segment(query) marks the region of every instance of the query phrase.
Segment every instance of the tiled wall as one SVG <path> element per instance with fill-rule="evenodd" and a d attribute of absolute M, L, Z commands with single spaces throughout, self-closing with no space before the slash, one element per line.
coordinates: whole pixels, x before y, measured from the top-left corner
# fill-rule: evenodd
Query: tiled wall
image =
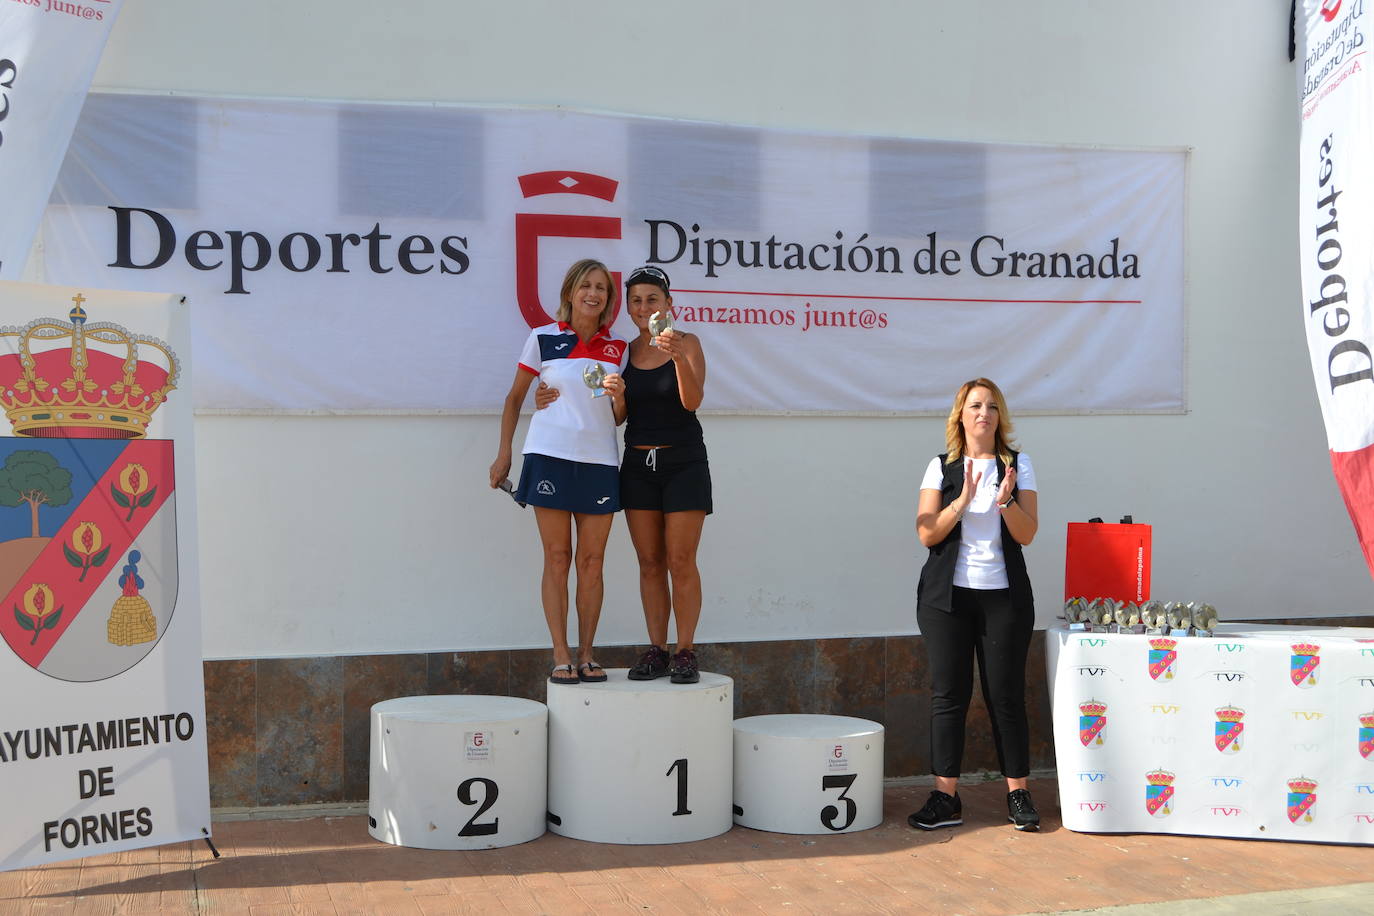
<path fill-rule="evenodd" d="M 506 695 L 544 701 L 551 658 L 548 649 L 446 653 L 214 661 L 204 663 L 212 806 L 247 807 L 363 801 L 368 797 L 370 706 L 376 702 L 401 696 L 462 693 Z M 886 776 L 894 777 L 928 775 L 928 683 L 924 650 L 920 636 L 702 644 L 697 649 L 702 668 L 734 678 L 735 717 L 776 713 L 819 713 L 849 715 L 875 720 L 886 725 Z M 1042 631 L 1035 633 L 1028 663 L 1027 707 L 1030 718 L 1032 769 L 1048 769 L 1054 766 Z M 965 772 L 998 771 L 987 714 L 977 697 L 969 718 Z M 598 650 L 598 660 L 607 667 L 628 667 L 638 658 L 638 647 L 609 647 Z M 1288 621 L 1295 624 L 1370 625 L 1369 617 Z"/>

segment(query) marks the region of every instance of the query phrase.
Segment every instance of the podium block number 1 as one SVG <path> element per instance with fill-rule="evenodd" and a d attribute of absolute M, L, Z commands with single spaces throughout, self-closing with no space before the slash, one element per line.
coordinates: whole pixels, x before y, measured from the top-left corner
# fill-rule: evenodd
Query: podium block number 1
<path fill-rule="evenodd" d="M 830 775 L 823 776 L 822 783 L 823 790 L 840 788 L 839 800 L 845 802 L 845 818 L 843 823 L 836 825 L 835 821 L 839 814 L 839 809 L 833 805 L 828 805 L 823 808 L 820 814 L 820 819 L 823 826 L 832 831 L 843 831 L 853 824 L 857 813 L 857 807 L 855 802 L 847 796 L 846 792 L 853 784 L 857 777 L 857 773 Z"/>
<path fill-rule="evenodd" d="M 463 806 L 471 806 L 480 803 L 474 796 L 474 787 L 480 785 L 483 790 L 480 806 L 459 832 L 458 836 L 490 836 L 498 833 L 499 817 L 488 823 L 477 823 L 477 819 L 483 814 L 496 802 L 499 792 L 497 784 L 490 778 L 474 777 L 464 781 L 457 788 L 457 799 Z"/>
<path fill-rule="evenodd" d="M 672 812 L 672 816 L 680 816 L 693 814 L 687 807 L 688 793 L 688 761 L 685 757 L 674 761 L 665 775 L 670 777 L 674 770 L 678 770 L 677 781 L 677 808 Z"/>

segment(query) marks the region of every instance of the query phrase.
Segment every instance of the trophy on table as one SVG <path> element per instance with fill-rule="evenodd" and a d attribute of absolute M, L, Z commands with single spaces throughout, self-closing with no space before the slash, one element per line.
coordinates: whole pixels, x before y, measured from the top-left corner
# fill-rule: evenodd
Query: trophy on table
<path fill-rule="evenodd" d="M 1196 634 L 1211 636 L 1217 627 L 1219 620 L 1219 616 L 1214 606 L 1206 603 L 1199 603 L 1193 608 L 1192 619 L 1192 625 Z"/>
<path fill-rule="evenodd" d="M 673 329 L 672 316 L 668 311 L 656 311 L 650 317 L 648 323 L 648 329 L 651 335 L 650 346 L 658 346 L 655 338 Z"/>
<path fill-rule="evenodd" d="M 593 362 L 585 368 L 582 375 L 584 383 L 592 390 L 594 398 L 606 395 L 607 393 L 603 383 L 608 373 L 600 362 Z"/>
<path fill-rule="evenodd" d="M 1142 621 L 1147 629 L 1152 632 L 1158 634 L 1166 633 L 1168 629 L 1168 616 L 1164 602 L 1157 600 L 1150 600 L 1142 610 Z"/>

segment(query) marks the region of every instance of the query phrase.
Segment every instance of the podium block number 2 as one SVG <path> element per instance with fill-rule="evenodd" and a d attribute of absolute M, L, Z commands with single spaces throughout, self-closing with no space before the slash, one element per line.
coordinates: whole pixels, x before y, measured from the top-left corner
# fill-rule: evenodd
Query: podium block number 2
<path fill-rule="evenodd" d="M 692 812 L 687 808 L 688 798 L 688 761 L 685 757 L 674 761 L 665 775 L 671 776 L 674 770 L 678 770 L 676 791 L 677 799 L 676 809 L 672 812 L 672 816 L 690 815 Z"/>
<path fill-rule="evenodd" d="M 839 800 L 845 803 L 845 817 L 843 823 L 837 825 L 835 822 L 840 810 L 834 805 L 828 805 L 823 808 L 820 814 L 820 819 L 824 827 L 832 831 L 843 831 L 853 824 L 857 811 L 856 803 L 847 796 L 846 792 L 853 784 L 859 774 L 852 773 L 848 774 L 823 776 L 822 783 L 823 790 L 840 788 Z"/>
<path fill-rule="evenodd" d="M 499 817 L 488 823 L 477 823 L 477 819 L 495 803 L 499 794 L 498 786 L 492 779 L 475 777 L 466 780 L 460 784 L 457 790 L 458 801 L 465 806 L 481 804 L 457 835 L 465 837 L 494 835 L 498 833 Z M 479 785 L 482 787 L 483 793 L 480 803 L 474 796 L 474 788 Z"/>

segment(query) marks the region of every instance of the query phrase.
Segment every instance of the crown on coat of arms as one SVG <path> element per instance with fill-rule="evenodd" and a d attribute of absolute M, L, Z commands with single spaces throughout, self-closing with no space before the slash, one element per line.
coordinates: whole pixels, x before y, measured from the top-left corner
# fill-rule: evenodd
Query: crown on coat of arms
<path fill-rule="evenodd" d="M 1151 648 L 1162 651 L 1173 650 L 1177 645 L 1177 641 L 1169 638 L 1153 638 L 1149 640 Z"/>
<path fill-rule="evenodd" d="M 152 414 L 163 404 L 179 379 L 180 363 L 168 344 L 154 337 L 134 334 L 112 322 L 88 323 L 83 294 L 77 294 L 68 321 L 41 317 L 21 327 L 0 327 L 0 337 L 17 337 L 15 352 L 0 355 L 0 401 L 16 435 L 38 437 L 129 439 L 145 437 Z M 163 364 L 146 357 L 161 353 Z"/>
<path fill-rule="evenodd" d="M 1245 714 L 1244 710 L 1234 707 L 1229 706 L 1216 709 L 1216 716 L 1221 722 L 1237 723 L 1241 721 Z"/>
<path fill-rule="evenodd" d="M 1103 716 L 1107 711 L 1107 704 L 1095 700 L 1091 700 L 1080 705 L 1079 708 L 1083 715 L 1092 716 Z"/>
<path fill-rule="evenodd" d="M 1302 656 L 1314 656 L 1319 654 L 1320 650 L 1320 646 L 1316 644 L 1303 642 L 1303 643 L 1293 644 L 1291 647 L 1294 654 Z"/>
<path fill-rule="evenodd" d="M 1146 779 L 1149 784 L 1155 786 L 1171 786 L 1176 778 L 1175 773 L 1161 769 L 1146 774 Z"/>
<path fill-rule="evenodd" d="M 1306 777 L 1298 777 L 1287 782 L 1290 791 L 1299 794 L 1310 794 L 1314 792 L 1318 785 L 1317 781 Z"/>
<path fill-rule="evenodd" d="M 1361 725 L 1368 728 L 1374 728 L 1374 712 L 1364 714 L 1360 714 L 1359 718 Z"/>

